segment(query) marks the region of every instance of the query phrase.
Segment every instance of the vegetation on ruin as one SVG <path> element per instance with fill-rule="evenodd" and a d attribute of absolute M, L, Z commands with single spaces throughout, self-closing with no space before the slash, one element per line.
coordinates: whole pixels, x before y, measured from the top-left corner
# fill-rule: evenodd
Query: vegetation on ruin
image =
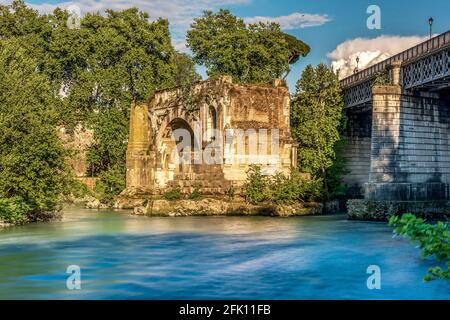
<path fill-rule="evenodd" d="M 198 200 L 202 199 L 202 195 L 200 191 L 200 188 L 196 187 L 195 187 L 193 191 L 188 195 L 189 200 Z"/>
<path fill-rule="evenodd" d="M 204 197 L 202 195 L 199 187 L 195 187 L 190 193 L 186 194 L 183 193 L 180 187 L 173 187 L 165 191 L 162 195 L 162 199 L 170 201 L 174 201 L 186 199 L 189 200 L 200 200 Z"/>
<path fill-rule="evenodd" d="M 391 83 L 390 76 L 388 72 L 380 72 L 375 75 L 375 77 L 372 86 L 376 86 L 378 85 L 380 86 L 387 85 Z"/>
<path fill-rule="evenodd" d="M 433 258 L 443 263 L 446 267 L 438 266 L 429 269 L 428 274 L 423 277 L 427 281 L 438 279 L 450 279 L 450 224 L 447 222 L 438 222 L 434 224 L 427 223 L 426 221 L 411 214 L 405 214 L 402 216 L 394 216 L 390 218 L 389 224 L 395 227 L 394 231 L 397 235 L 401 235 L 409 238 L 413 241 L 418 243 L 418 245 L 422 250 L 422 258 Z"/>
<path fill-rule="evenodd" d="M 295 63 L 300 56 L 306 56 L 310 50 L 308 45 L 292 36 L 281 31 L 279 24 L 275 23 L 268 23 L 246 24 L 244 20 L 231 14 L 229 10 L 221 10 L 215 13 L 211 11 L 205 11 L 202 17 L 196 19 L 187 34 L 187 43 L 194 55 L 195 62 L 206 67 L 208 76 L 213 77 L 221 75 L 231 75 L 236 82 L 252 83 L 259 82 L 268 82 L 275 78 L 281 78 L 289 72 L 291 63 Z"/>
<path fill-rule="evenodd" d="M 183 199 L 184 196 L 179 187 L 174 187 L 176 188 L 172 188 L 166 191 L 162 194 L 162 198 L 169 201 L 174 201 Z"/>
<path fill-rule="evenodd" d="M 333 71 L 324 64 L 320 64 L 315 67 L 308 65 L 303 72 L 301 79 L 297 82 L 296 89 L 291 105 L 291 128 L 293 136 L 298 144 L 298 158 L 299 170 L 310 174 L 313 178 L 323 182 L 324 198 L 329 199 L 341 194 L 345 191 L 341 179 L 345 171 L 345 160 L 339 156 L 339 149 L 345 143 L 342 139 L 341 135 L 345 127 L 344 104 L 338 77 Z"/>

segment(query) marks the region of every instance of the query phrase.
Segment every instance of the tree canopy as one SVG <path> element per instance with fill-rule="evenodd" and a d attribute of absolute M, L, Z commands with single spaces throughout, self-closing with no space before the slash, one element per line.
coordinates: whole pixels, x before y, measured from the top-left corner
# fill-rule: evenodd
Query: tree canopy
<path fill-rule="evenodd" d="M 216 13 L 205 11 L 202 17 L 196 19 L 187 33 L 187 43 L 194 55 L 195 62 L 206 67 L 208 76 L 213 77 L 220 75 L 231 75 L 237 82 L 266 82 L 275 78 L 279 78 L 288 73 L 290 69 L 290 63 L 295 63 L 300 56 L 306 56 L 309 52 L 309 46 L 292 36 L 281 31 L 279 24 L 275 23 L 259 23 L 247 25 L 242 18 L 236 17 L 227 10 L 222 9 Z"/>
<path fill-rule="evenodd" d="M 345 119 L 343 111 L 344 106 L 339 83 L 337 76 L 325 64 L 319 64 L 317 67 L 307 66 L 303 72 L 301 79 L 297 82 L 296 91 L 291 104 L 291 121 L 292 133 L 299 145 L 298 152 L 298 161 L 300 170 L 311 173 L 315 177 L 323 178 L 325 183 L 325 187 L 327 187 L 327 173 L 332 167 L 336 158 L 336 150 L 337 144 L 341 139 L 341 132 L 343 128 Z"/>
<path fill-rule="evenodd" d="M 58 115 L 56 111 L 59 102 L 52 97 L 48 79 L 42 74 L 35 72 L 38 63 L 23 46 L 20 40 L 14 39 L 1 40 L 0 45 L 0 187 L 0 198 L 19 198 L 26 203 L 33 212 L 40 211 L 50 211 L 56 208 L 58 201 L 68 182 L 68 171 L 64 159 L 67 153 L 57 135 L 56 126 Z"/>
<path fill-rule="evenodd" d="M 7 155 L 15 145 L 27 142 L 31 144 L 29 150 L 33 150 L 33 134 L 39 136 L 44 133 L 31 130 L 49 130 L 47 139 L 53 139 L 57 126 L 62 125 L 70 131 L 78 121 L 93 129 L 95 142 L 88 153 L 91 174 L 107 179 L 99 184 L 116 193 L 122 188 L 125 177 L 125 155 L 128 132 L 128 115 L 131 104 L 148 100 L 155 90 L 177 85 L 180 79 L 198 79 L 193 61 L 189 56 L 176 52 L 171 43 L 168 21 L 164 19 L 150 20 L 149 15 L 134 8 L 121 11 L 108 10 L 105 14 L 89 13 L 82 17 L 80 28 L 68 28 L 69 12 L 57 8 L 53 13 L 41 14 L 29 7 L 21 0 L 14 0 L 10 5 L 0 5 L 0 54 L 4 59 L 2 67 L 2 95 L 12 100 L 5 100 L 1 115 L 3 139 L 9 139 L 2 148 L 1 161 L 10 161 Z M 51 190 L 49 178 L 36 174 L 28 175 L 21 170 L 18 179 L 41 185 L 41 191 Z M 9 116 L 7 106 L 15 104 L 23 114 L 16 115 L 17 121 L 31 127 L 26 132 Z M 42 149 L 46 145 L 55 157 L 60 154 L 49 147 L 52 142 L 42 140 Z M 42 85 L 38 89 L 32 90 L 32 80 Z M 17 70 L 9 66 L 12 62 L 17 66 Z M 10 170 L 19 170 L 20 166 L 14 166 Z M 11 85 L 5 82 L 11 76 Z M 2 173 L 11 174 L 6 168 Z M 49 175 L 48 171 L 42 170 L 43 174 Z M 20 56 L 13 55 L 15 49 Z M 12 174 L 11 183 L 16 182 Z M 2 193 L 1 197 L 13 193 Z M 18 156 L 17 161 L 21 161 L 25 161 Z M 38 121 L 33 125 L 30 120 Z M 58 190 L 58 183 L 53 187 Z M 110 186 L 116 182 L 117 187 Z"/>

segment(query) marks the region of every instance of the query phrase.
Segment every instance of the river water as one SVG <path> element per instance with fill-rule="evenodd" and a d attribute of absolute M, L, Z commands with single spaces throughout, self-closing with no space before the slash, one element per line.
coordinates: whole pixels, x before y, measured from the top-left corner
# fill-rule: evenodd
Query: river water
<path fill-rule="evenodd" d="M 374 223 L 347 221 L 344 216 L 327 216 L 288 218 L 250 217 L 187 217 L 173 218 L 132 216 L 127 212 L 98 211 L 69 207 L 64 210 L 64 219 L 58 222 L 34 224 L 0 230 L 0 299 L 450 299 L 450 281 L 425 282 L 421 279 L 433 262 L 420 260 L 420 250 L 407 240 L 399 237 L 393 238 L 391 228 L 383 223 Z M 79 266 L 81 273 L 81 290 L 70 290 L 66 288 L 67 268 L 71 265 Z M 381 273 L 381 289 L 369 290 L 367 286 L 367 268 L 370 264 L 379 266 Z"/>

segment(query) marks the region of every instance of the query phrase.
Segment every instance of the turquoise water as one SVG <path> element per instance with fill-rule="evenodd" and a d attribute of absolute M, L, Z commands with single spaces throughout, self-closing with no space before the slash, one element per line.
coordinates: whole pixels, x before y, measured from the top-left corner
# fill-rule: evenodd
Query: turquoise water
<path fill-rule="evenodd" d="M 64 219 L 58 222 L 34 224 L 0 230 L 0 299 L 367 299 L 450 299 L 450 281 L 425 282 L 421 279 L 433 262 L 420 260 L 420 250 L 403 238 L 393 238 L 391 229 L 386 224 L 347 221 L 344 216 L 285 218 L 245 217 L 201 217 L 155 218 L 133 216 L 125 212 L 95 211 L 72 207 L 65 209 Z M 66 285 L 66 267 L 77 264 L 81 269 L 81 290 L 67 290 Z M 368 276 L 366 270 L 369 265 L 378 265 L 381 270 L 381 290 L 368 290 L 366 283 Z"/>

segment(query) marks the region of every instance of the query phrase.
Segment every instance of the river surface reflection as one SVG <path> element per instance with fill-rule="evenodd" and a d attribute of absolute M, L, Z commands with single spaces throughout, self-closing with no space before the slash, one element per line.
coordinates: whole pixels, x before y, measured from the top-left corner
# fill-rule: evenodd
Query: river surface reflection
<path fill-rule="evenodd" d="M 433 262 L 420 260 L 420 250 L 405 239 L 392 237 L 392 230 L 386 224 L 348 221 L 342 216 L 285 218 L 249 217 L 206 217 L 154 218 L 134 216 L 127 212 L 95 211 L 74 207 L 64 209 L 64 219 L 58 222 L 34 224 L 0 230 L 0 299 L 7 299 L 392 299 L 450 299 L 450 286 L 448 281 L 425 282 L 421 279 Z M 66 267 L 77 264 L 81 269 L 81 290 L 67 290 L 66 285 Z M 381 290 L 368 290 L 366 283 L 368 275 L 365 271 L 369 265 L 378 265 L 381 269 Z"/>

